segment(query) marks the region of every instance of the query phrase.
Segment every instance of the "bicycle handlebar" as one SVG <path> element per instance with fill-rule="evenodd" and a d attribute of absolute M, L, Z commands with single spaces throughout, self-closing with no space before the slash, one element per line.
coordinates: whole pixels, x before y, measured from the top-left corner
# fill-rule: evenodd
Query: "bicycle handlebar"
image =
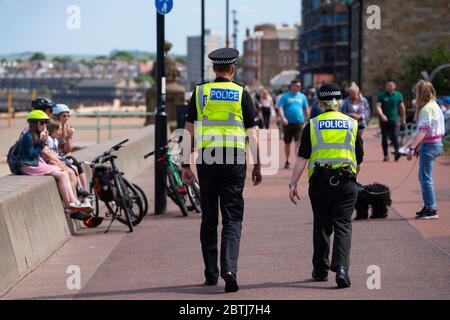
<path fill-rule="evenodd" d="M 105 158 L 110 158 L 113 151 L 118 151 L 122 146 L 130 140 L 128 139 L 126 139 L 121 142 L 117 144 L 112 147 L 107 151 L 103 153 L 103 155 L 97 157 L 89 163 L 90 162 L 83 162 L 90 165 L 91 167 L 96 164 L 100 162 L 103 163 L 108 161 L 108 159 L 102 159 Z"/>
<path fill-rule="evenodd" d="M 145 155 L 144 154 L 144 159 L 146 159 L 151 156 L 155 154 L 158 151 L 162 151 L 167 149 L 170 147 L 167 145 L 172 142 L 178 143 L 181 141 L 179 140 L 170 139 L 169 141 L 168 139 L 168 144 L 164 146 Z"/>

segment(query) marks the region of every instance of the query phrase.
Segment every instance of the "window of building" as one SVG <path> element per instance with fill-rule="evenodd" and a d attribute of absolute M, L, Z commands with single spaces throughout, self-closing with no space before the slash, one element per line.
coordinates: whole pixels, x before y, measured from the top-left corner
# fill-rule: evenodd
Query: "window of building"
<path fill-rule="evenodd" d="M 288 57 L 280 56 L 279 59 L 279 65 L 284 66 L 289 65 L 289 59 Z"/>
<path fill-rule="evenodd" d="M 280 40 L 279 43 L 279 49 L 282 51 L 289 50 L 291 49 L 291 45 L 289 40 Z"/>

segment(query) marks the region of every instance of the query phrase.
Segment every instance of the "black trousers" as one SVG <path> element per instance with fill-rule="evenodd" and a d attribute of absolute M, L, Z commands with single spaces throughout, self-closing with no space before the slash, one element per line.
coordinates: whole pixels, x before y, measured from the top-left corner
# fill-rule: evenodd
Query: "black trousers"
<path fill-rule="evenodd" d="M 328 179 L 321 179 L 318 177 L 311 177 L 309 189 L 309 195 L 313 211 L 314 221 L 313 239 L 314 251 L 312 263 L 317 273 L 322 274 L 327 273 L 329 269 L 336 271 L 336 266 L 344 266 L 349 268 L 352 231 L 351 217 L 357 197 L 357 186 L 354 178 L 342 178 L 339 185 L 335 187 L 331 186 Z M 334 231 L 334 239 L 331 264 L 329 263 L 330 241 L 330 237 Z"/>
<path fill-rule="evenodd" d="M 388 156 L 388 138 L 391 140 L 394 145 L 394 148 L 396 155 L 399 151 L 399 144 L 397 134 L 397 123 L 395 122 L 381 122 L 380 124 L 382 136 L 382 144 L 383 152 L 384 156 Z"/>
<path fill-rule="evenodd" d="M 271 109 L 270 107 L 262 107 L 261 110 L 262 110 L 263 120 L 264 127 L 265 129 L 269 129 L 270 125 Z"/>
<path fill-rule="evenodd" d="M 216 280 L 219 276 L 219 272 L 217 264 L 218 256 L 218 251 L 217 246 L 218 238 L 217 231 L 218 223 L 219 203 L 222 217 L 222 227 L 220 261 L 221 271 L 221 276 L 227 272 L 231 272 L 236 275 L 244 208 L 243 192 L 246 174 L 246 164 L 197 164 L 197 168 L 201 193 L 202 220 L 200 234 L 202 250 L 205 267 L 205 276 L 207 280 L 212 281 Z"/>

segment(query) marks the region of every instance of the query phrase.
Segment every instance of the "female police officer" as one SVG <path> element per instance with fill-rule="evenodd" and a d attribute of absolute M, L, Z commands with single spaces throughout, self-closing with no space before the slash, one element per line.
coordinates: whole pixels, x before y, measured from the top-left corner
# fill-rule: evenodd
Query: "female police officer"
<path fill-rule="evenodd" d="M 304 130 L 296 162 L 289 186 L 290 190 L 290 200 L 297 205 L 295 198 L 300 200 L 297 188 L 297 182 L 308 163 L 309 194 L 314 216 L 313 242 L 314 248 L 312 278 L 317 281 L 328 281 L 328 269 L 336 272 L 336 282 L 339 288 L 345 288 L 351 285 L 348 273 L 350 261 L 351 234 L 352 230 L 351 218 L 357 196 L 356 176 L 363 159 L 363 146 L 361 138 L 357 134 L 358 127 L 357 121 L 337 111 L 339 107 L 341 98 L 341 91 L 338 85 L 334 83 L 321 85 L 319 96 L 320 103 L 324 113 L 310 120 Z M 334 241 L 331 265 L 329 263 L 330 237 L 334 230 Z"/>
<path fill-rule="evenodd" d="M 219 272 L 217 265 L 218 252 L 217 247 L 218 205 L 220 203 L 223 225 L 220 257 L 221 267 L 220 274 L 225 281 L 225 292 L 234 292 L 239 290 L 236 278 L 240 239 L 244 209 L 243 191 L 246 173 L 246 160 L 245 151 L 247 143 L 247 129 L 253 128 L 249 137 L 257 143 L 256 112 L 250 96 L 244 89 L 242 85 L 232 82 L 239 53 L 236 49 L 223 48 L 210 53 L 209 57 L 213 62 L 213 69 L 217 77 L 215 81 L 198 85 L 192 96 L 188 109 L 185 129 L 190 135 L 194 133 L 196 146 L 199 151 L 199 157 L 196 161 L 201 193 L 202 221 L 200 234 L 205 270 L 206 285 L 216 285 L 218 280 Z M 192 183 L 194 175 L 187 160 L 183 158 L 183 180 L 188 184 Z M 258 161 L 253 170 L 252 177 L 255 186 L 261 182 L 261 173 Z M 183 140 L 185 143 L 191 140 L 185 136 Z"/>

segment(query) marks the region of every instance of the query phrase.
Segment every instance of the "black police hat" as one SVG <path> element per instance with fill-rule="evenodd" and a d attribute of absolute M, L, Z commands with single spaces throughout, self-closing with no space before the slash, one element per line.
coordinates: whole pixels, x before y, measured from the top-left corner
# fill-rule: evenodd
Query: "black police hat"
<path fill-rule="evenodd" d="M 342 95 L 340 87 L 335 83 L 326 83 L 321 86 L 319 92 L 319 100 L 322 101 L 331 101 L 334 99 L 338 100 L 342 99 Z"/>
<path fill-rule="evenodd" d="M 235 49 L 231 48 L 222 48 L 214 51 L 209 54 L 208 57 L 212 60 L 213 64 L 222 65 L 224 65 L 235 64 L 239 55 L 239 51 Z"/>

